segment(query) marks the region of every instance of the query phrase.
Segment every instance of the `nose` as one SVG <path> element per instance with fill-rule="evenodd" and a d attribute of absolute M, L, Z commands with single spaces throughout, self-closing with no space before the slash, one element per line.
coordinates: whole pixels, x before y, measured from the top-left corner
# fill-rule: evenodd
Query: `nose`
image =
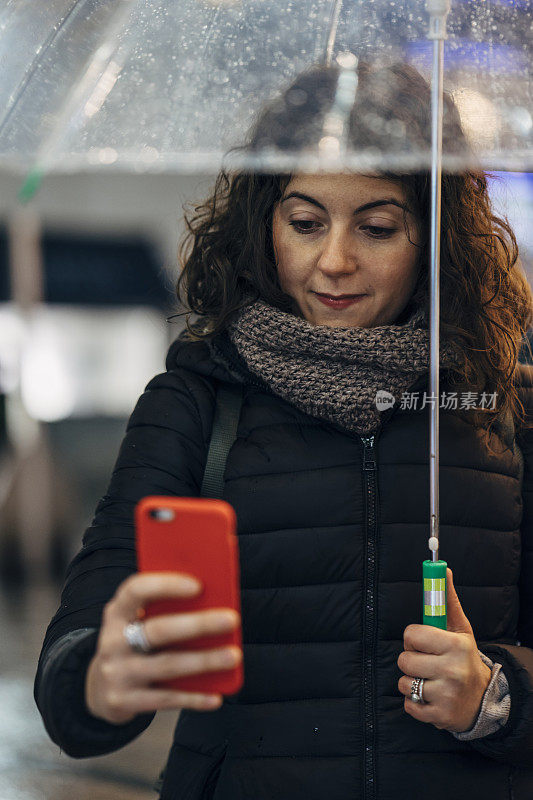
<path fill-rule="evenodd" d="M 354 249 L 354 243 L 352 238 L 346 233 L 331 229 L 323 240 L 322 247 L 317 264 L 318 269 L 329 277 L 334 278 L 347 274 L 351 274 L 357 270 L 357 258 Z"/>

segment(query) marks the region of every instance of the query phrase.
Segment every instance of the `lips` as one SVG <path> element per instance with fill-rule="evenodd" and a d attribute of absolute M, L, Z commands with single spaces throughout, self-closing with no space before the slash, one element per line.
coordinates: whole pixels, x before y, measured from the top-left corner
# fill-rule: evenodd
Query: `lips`
<path fill-rule="evenodd" d="M 325 293 L 313 292 L 320 296 L 328 298 L 334 300 L 351 299 L 357 297 L 364 296 L 361 294 L 350 294 L 334 295 Z"/>
<path fill-rule="evenodd" d="M 353 304 L 361 301 L 366 296 L 365 294 L 355 295 L 341 295 L 333 296 L 315 292 L 318 300 L 324 305 L 330 308 L 340 310 L 347 308 Z"/>
<path fill-rule="evenodd" d="M 327 294 L 324 292 L 313 292 L 320 297 L 326 297 L 330 300 L 351 300 L 355 297 L 363 297 L 363 294 Z"/>

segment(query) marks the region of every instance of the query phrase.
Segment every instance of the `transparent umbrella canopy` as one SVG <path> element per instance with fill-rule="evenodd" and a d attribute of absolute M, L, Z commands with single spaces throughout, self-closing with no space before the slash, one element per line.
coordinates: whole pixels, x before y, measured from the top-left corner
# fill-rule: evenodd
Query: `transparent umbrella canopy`
<path fill-rule="evenodd" d="M 222 165 L 269 171 L 284 167 L 314 170 L 341 164 L 356 168 L 416 169 L 431 164 L 431 140 L 411 141 L 400 125 L 367 109 L 366 125 L 375 135 L 371 145 L 342 147 L 342 119 L 357 102 L 357 81 L 350 78 L 351 60 L 345 58 L 343 83 L 334 108 L 326 108 L 313 140 L 289 141 L 286 130 L 255 151 L 227 151 L 239 145 L 260 108 L 286 88 L 297 74 L 314 63 L 330 63 L 340 53 L 351 54 L 357 60 L 408 61 L 430 78 L 433 46 L 428 39 L 428 16 L 424 0 L 218 0 L 50 0 L 44 4 L 29 0 L 16 0 L 0 11 L 0 164 L 12 169 L 63 172 L 94 169 L 187 173 L 217 171 Z M 456 0 L 448 17 L 444 85 L 455 100 L 470 147 L 444 142 L 443 167 L 458 170 L 474 162 L 484 168 L 522 170 L 533 167 L 533 137 L 531 71 L 532 7 L 529 0 Z"/>
<path fill-rule="evenodd" d="M 424 561 L 423 623 L 446 628 L 446 562 L 438 559 L 439 539 L 438 471 L 439 457 L 439 289 L 441 170 L 479 169 L 533 171 L 533 138 L 531 53 L 533 10 L 530 0 L 455 0 L 450 10 L 450 0 L 159 0 L 50 0 L 44 7 L 30 0 L 8 3 L 0 17 L 0 62 L 2 66 L 0 128 L 0 163 L 28 174 L 24 190 L 29 197 L 45 173 L 94 170 L 161 171 L 174 173 L 217 172 L 221 167 L 257 171 L 431 171 L 430 344 L 430 394 L 435 400 L 430 407 L 430 561 Z M 432 83 L 431 113 L 421 117 L 416 131 L 406 123 L 389 66 L 398 62 L 411 65 Z M 320 79 L 294 83 L 308 68 L 336 64 L 335 91 L 325 99 Z M 444 126 L 443 88 L 452 96 L 465 137 L 450 135 L 454 126 Z M 260 113 L 269 104 L 274 112 L 268 134 L 246 139 Z M 355 119 L 358 136 L 347 135 Z M 370 72 L 359 69 L 364 62 L 373 65 Z"/>

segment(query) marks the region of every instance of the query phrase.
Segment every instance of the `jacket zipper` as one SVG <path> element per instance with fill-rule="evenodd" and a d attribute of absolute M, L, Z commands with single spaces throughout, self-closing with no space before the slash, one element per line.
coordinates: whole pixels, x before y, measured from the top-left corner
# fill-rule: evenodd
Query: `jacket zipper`
<path fill-rule="evenodd" d="M 364 750 L 363 785 L 363 800 L 376 800 L 375 741 L 375 705 L 374 700 L 375 684 L 374 664 L 375 660 L 376 614 L 375 616 L 377 527 L 376 522 L 376 477 L 377 467 L 375 457 L 375 444 L 384 426 L 399 408 L 397 402 L 393 407 L 382 415 L 380 427 L 375 435 L 363 436 L 349 432 L 363 442 L 363 464 L 364 488 L 366 500 L 365 506 L 366 552 L 365 562 L 366 572 L 364 584 L 364 597 L 363 678 L 362 683 L 364 718 L 363 736 Z M 252 384 L 269 393 L 273 393 L 268 386 L 260 383 L 254 377 L 246 376 L 246 383 Z M 326 423 L 346 434 L 347 430 L 336 423 Z"/>
<path fill-rule="evenodd" d="M 363 461 L 363 471 L 365 486 L 365 511 L 366 545 L 364 595 L 363 678 L 362 682 L 364 718 L 363 736 L 364 748 L 364 797 L 368 800 L 375 800 L 375 710 L 374 706 L 375 678 L 374 670 L 375 656 L 376 617 L 375 610 L 376 580 L 376 466 L 374 446 L 376 435 L 366 437 L 360 436 L 364 446 Z"/>
<path fill-rule="evenodd" d="M 374 698 L 375 694 L 375 656 L 377 628 L 376 615 L 377 567 L 377 476 L 376 443 L 384 428 L 399 409 L 399 404 L 395 403 L 393 407 L 382 414 L 380 426 L 375 434 L 368 436 L 355 435 L 360 439 L 363 445 L 363 469 L 365 499 L 365 522 L 366 542 L 364 592 L 363 657 L 363 676 L 362 683 L 364 718 L 363 734 L 364 752 L 363 783 L 363 800 L 376 800 L 376 772 L 375 755 L 376 719 Z"/>
<path fill-rule="evenodd" d="M 399 408 L 398 401 L 382 415 L 380 427 L 375 435 L 367 436 L 351 433 L 362 441 L 363 447 L 363 469 L 365 498 L 365 518 L 366 544 L 364 594 L 363 678 L 362 683 L 364 717 L 363 740 L 364 745 L 363 796 L 364 800 L 376 800 L 376 790 L 375 738 L 376 734 L 374 697 L 375 691 L 375 669 L 376 615 L 375 611 L 376 595 L 377 514 L 376 507 L 377 466 L 375 445 L 384 427 Z M 273 393 L 269 388 L 246 375 L 246 382 L 251 383 L 268 392 Z M 328 424 L 346 434 L 348 431 L 336 423 Z M 420 377 L 411 391 L 419 386 Z"/>

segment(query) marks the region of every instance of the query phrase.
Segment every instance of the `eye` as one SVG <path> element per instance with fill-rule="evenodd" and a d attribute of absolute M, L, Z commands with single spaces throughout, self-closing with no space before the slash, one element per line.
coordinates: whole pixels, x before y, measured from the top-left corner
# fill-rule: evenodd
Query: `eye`
<path fill-rule="evenodd" d="M 298 233 L 303 234 L 307 234 L 315 232 L 316 228 L 312 228 L 300 227 L 303 226 L 307 226 L 320 225 L 317 222 L 309 220 L 294 220 L 289 223 Z"/>
<path fill-rule="evenodd" d="M 378 226 L 371 226 L 367 225 L 361 227 L 361 230 L 366 230 L 372 238 L 388 238 L 396 232 L 396 228 L 390 228 Z"/>

